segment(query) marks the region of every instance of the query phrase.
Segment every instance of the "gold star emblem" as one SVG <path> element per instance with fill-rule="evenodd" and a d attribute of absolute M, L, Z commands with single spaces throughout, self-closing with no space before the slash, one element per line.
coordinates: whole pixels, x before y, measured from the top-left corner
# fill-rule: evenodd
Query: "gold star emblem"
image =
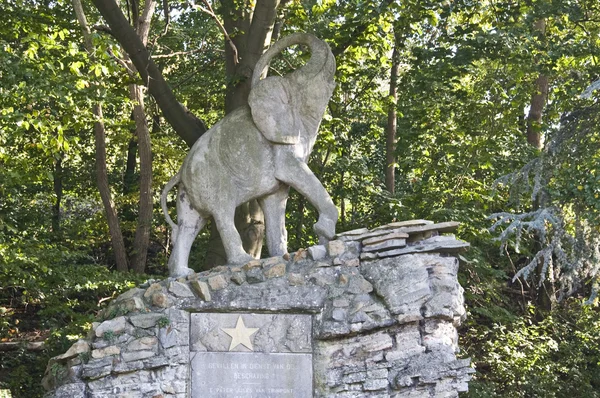
<path fill-rule="evenodd" d="M 236 347 L 241 344 L 243 345 L 252 351 L 253 349 L 252 343 L 250 337 L 253 334 L 257 332 L 260 328 L 250 328 L 246 327 L 241 316 L 239 316 L 235 328 L 222 328 L 220 329 L 233 338 L 232 339 L 229 349 L 230 352 Z"/>

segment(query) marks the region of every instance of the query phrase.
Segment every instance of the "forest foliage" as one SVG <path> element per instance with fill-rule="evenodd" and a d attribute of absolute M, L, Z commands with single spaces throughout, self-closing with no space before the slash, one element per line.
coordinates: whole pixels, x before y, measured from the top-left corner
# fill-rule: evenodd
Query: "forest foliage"
<path fill-rule="evenodd" d="M 424 1 L 282 0 L 274 23 L 279 37 L 298 31 L 311 32 L 330 43 L 337 60 L 336 87 L 309 164 L 330 193 L 340 213 L 339 231 L 414 218 L 462 222 L 457 236 L 471 243 L 471 249 L 461 255 L 460 278 L 465 290 L 468 319 L 460 331 L 464 357 L 471 357 L 476 373 L 467 396 L 478 397 L 593 397 L 600 396 L 600 315 L 596 295 L 600 273 L 600 158 L 599 107 L 600 7 L 595 0 L 483 1 Z M 93 52 L 88 51 L 71 2 L 63 0 L 4 0 L 0 5 L 0 288 L 0 342 L 45 340 L 43 351 L 14 350 L 0 353 L 0 388 L 10 389 L 15 397 L 42 396 L 40 382 L 47 361 L 84 333 L 107 300 L 147 279 L 165 277 L 170 237 L 157 200 L 161 189 L 182 163 L 188 146 L 165 120 L 153 98 L 146 94 L 145 109 L 151 139 L 153 212 L 144 274 L 118 272 L 105 211 L 96 183 L 98 151 L 94 137 L 95 105 L 102 104 L 105 133 L 107 178 L 128 256 L 134 256 L 140 197 L 140 160 L 129 85 L 144 83 L 138 75 L 127 70 L 127 57 L 90 0 L 82 3 L 92 32 Z M 224 115 L 227 91 L 243 83 L 243 74 L 230 74 L 225 65 L 230 51 L 214 18 L 188 1 L 171 0 L 158 3 L 148 37 L 148 50 L 180 102 L 210 127 Z M 286 213 L 290 251 L 317 243 L 311 228 L 317 213 L 304 198 L 292 191 Z M 390 109 L 396 110 L 394 194 L 385 186 L 387 122 Z M 305 54 L 292 48 L 273 63 L 270 74 L 284 74 L 303 62 Z M 232 9 L 254 7 L 254 1 L 211 1 L 217 19 L 226 19 Z M 190 266 L 202 268 L 210 240 L 208 230 L 197 239 Z M 397 98 L 389 97 L 394 49 L 398 55 Z M 124 14 L 131 19 L 130 4 L 121 1 Z M 236 28 L 228 32 L 233 38 L 246 33 Z"/>

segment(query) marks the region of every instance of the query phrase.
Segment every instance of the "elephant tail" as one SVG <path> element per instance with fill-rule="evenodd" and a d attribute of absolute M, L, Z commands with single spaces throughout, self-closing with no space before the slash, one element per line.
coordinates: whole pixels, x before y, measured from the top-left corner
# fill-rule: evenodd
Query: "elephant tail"
<path fill-rule="evenodd" d="M 167 197 L 168 193 L 174 186 L 180 182 L 180 170 L 176 175 L 169 180 L 165 186 L 162 192 L 160 200 L 161 205 L 166 221 L 170 225 L 172 229 L 174 234 L 176 234 L 177 226 L 174 222 L 169 215 L 167 205 Z"/>

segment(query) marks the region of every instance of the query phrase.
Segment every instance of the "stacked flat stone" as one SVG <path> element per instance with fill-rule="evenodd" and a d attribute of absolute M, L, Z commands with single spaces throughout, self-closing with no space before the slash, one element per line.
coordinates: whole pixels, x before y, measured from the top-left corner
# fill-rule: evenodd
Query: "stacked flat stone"
<path fill-rule="evenodd" d="M 441 233 L 452 232 L 458 228 L 459 222 L 450 222 L 436 223 L 426 220 L 412 220 L 391 223 L 371 230 L 364 228 L 338 234 L 337 238 L 343 241 L 351 241 L 360 242 L 362 247 L 361 260 L 370 260 L 407 254 L 432 252 L 443 253 L 455 253 L 470 247 L 467 242 L 456 240 L 453 235 L 440 235 Z"/>
<path fill-rule="evenodd" d="M 78 341 L 66 353 L 50 360 L 43 383 L 49 391 L 47 398 L 150 397 L 190 397 L 190 354 L 193 350 L 190 341 L 190 321 L 192 313 L 223 313 L 306 314 L 312 316 L 312 350 L 315 397 L 455 397 L 466 389 L 472 371 L 469 359 L 457 359 L 458 346 L 456 328 L 464 318 L 463 291 L 457 281 L 458 261 L 456 253 L 469 245 L 449 235 L 440 235 L 455 230 L 458 223 L 434 223 L 422 220 L 389 224 L 372 230 L 363 229 L 341 233 L 327 244 L 299 250 L 289 256 L 255 260 L 241 266 L 233 265 L 222 266 L 184 278 L 148 282 L 119 296 L 102 312 L 100 321 L 94 324 L 87 339 Z M 290 334 L 283 322 L 277 327 L 267 328 L 261 341 L 273 341 Z"/>

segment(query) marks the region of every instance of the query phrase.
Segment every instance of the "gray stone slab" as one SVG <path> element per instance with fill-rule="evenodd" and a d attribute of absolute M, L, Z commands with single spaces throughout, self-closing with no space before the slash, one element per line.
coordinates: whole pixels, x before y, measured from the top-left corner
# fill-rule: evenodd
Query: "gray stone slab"
<path fill-rule="evenodd" d="M 294 398 L 309 398 L 313 396 L 313 383 L 312 354 L 258 353 L 224 352 L 195 352 L 191 362 L 192 386 L 192 398 L 254 398 L 259 397 Z"/>
<path fill-rule="evenodd" d="M 386 241 L 394 239 L 405 239 L 409 237 L 409 235 L 405 233 L 392 230 L 391 230 L 389 234 L 388 234 L 377 236 L 363 240 L 362 244 L 365 246 L 370 245 L 372 245 Z"/>
<path fill-rule="evenodd" d="M 402 247 L 406 246 L 406 239 L 390 239 L 392 240 L 387 240 L 383 242 L 371 245 L 364 246 L 363 249 L 364 252 L 372 252 L 377 251 L 375 252 L 385 251 Z"/>
<path fill-rule="evenodd" d="M 296 314 L 262 314 L 240 313 L 191 313 L 190 341 L 191 351 L 249 352 L 282 353 L 312 353 L 312 316 Z M 239 327 L 242 333 L 247 333 L 248 339 L 245 346 L 243 343 L 232 345 L 233 337 L 225 331 L 236 328 L 240 319 L 242 323 Z M 248 343 L 252 348 L 247 347 Z"/>
<path fill-rule="evenodd" d="M 370 231 L 366 228 L 358 228 L 360 229 L 356 229 L 339 233 L 335 236 L 337 237 L 346 236 L 350 236 L 361 235 Z"/>
<path fill-rule="evenodd" d="M 433 222 L 428 220 L 406 220 L 408 221 L 404 221 L 394 222 L 374 228 L 374 230 L 389 229 L 394 229 L 402 227 L 409 227 L 418 226 L 429 225 L 433 224 Z"/>
<path fill-rule="evenodd" d="M 433 252 L 456 253 L 465 250 L 470 247 L 470 243 L 455 239 L 452 235 L 448 236 L 437 236 L 429 238 L 419 242 L 416 244 L 378 254 L 379 258 L 398 256 L 408 254 Z"/>

